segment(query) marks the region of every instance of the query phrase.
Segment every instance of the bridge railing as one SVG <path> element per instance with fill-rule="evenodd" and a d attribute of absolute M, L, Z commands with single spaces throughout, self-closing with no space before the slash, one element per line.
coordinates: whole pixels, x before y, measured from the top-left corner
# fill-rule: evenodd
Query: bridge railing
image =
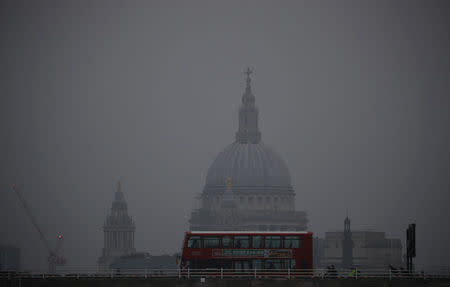
<path fill-rule="evenodd" d="M 203 269 L 192 269 L 188 268 L 182 269 L 118 269 L 101 271 L 94 267 L 89 268 L 85 267 L 67 267 L 69 268 L 60 269 L 54 274 L 39 271 L 27 272 L 0 271 L 0 278 L 75 278 L 73 279 L 88 278 L 100 279 L 109 278 L 149 278 L 162 279 L 166 278 L 191 279 L 198 279 L 205 280 L 214 278 L 219 279 L 235 278 L 260 279 L 282 278 L 287 279 L 304 279 L 308 278 L 325 279 L 345 279 L 354 280 L 368 278 L 403 279 L 420 279 L 443 278 L 450 279 L 450 273 L 444 273 L 397 270 L 365 269 L 360 270 L 356 269 L 241 269 L 241 270 L 213 268 Z"/>

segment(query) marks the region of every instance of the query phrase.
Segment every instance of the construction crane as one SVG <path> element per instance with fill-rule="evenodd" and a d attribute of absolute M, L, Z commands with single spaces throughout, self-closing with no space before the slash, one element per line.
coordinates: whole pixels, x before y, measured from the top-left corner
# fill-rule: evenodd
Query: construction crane
<path fill-rule="evenodd" d="M 56 247 L 52 249 L 46 237 L 41 230 L 27 203 L 21 193 L 17 189 L 15 183 L 12 186 L 13 191 L 17 196 L 23 207 L 26 213 L 33 225 L 36 229 L 49 254 L 47 259 L 49 266 L 49 273 L 54 274 L 56 270 L 56 266 L 62 266 L 66 264 L 66 259 L 60 254 L 62 249 L 63 241 L 64 240 L 62 235 L 58 234 L 57 238 L 57 242 Z"/>

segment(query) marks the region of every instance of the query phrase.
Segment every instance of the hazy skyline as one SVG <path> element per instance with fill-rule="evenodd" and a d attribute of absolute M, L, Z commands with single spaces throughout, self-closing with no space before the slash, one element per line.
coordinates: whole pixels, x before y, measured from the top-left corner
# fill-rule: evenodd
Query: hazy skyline
<path fill-rule="evenodd" d="M 28 201 L 49 240 L 55 242 L 58 231 L 65 235 L 64 251 L 70 265 L 95 265 L 103 246 L 102 226 L 111 205 L 117 180 L 121 180 L 129 211 L 136 223 L 136 249 L 156 254 L 177 252 L 180 247 L 196 197 L 202 190 L 208 167 L 219 152 L 234 139 L 238 121 L 238 109 L 245 86 L 244 67 L 253 68 L 252 87 L 259 111 L 262 140 L 282 155 L 289 168 L 296 193 L 296 209 L 307 211 L 310 231 L 321 236 L 328 230 L 342 229 L 347 208 L 354 229 L 373 228 L 404 241 L 407 224 L 417 222 L 417 263 L 423 265 L 450 265 L 450 230 L 448 221 L 450 200 L 449 111 L 450 106 L 449 5 L 444 1 L 105 1 L 88 2 L 68 1 L 2 1 L 0 9 L 1 52 L 0 109 L 1 156 L 0 201 L 1 229 L 0 244 L 13 244 L 21 248 L 23 269 L 35 269 L 46 264 L 46 251 L 10 187 L 15 182 Z"/>

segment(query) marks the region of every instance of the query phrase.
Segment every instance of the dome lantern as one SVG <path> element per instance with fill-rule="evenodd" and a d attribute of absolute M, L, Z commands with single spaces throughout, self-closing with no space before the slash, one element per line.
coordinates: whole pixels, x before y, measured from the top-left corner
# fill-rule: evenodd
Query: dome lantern
<path fill-rule="evenodd" d="M 239 110 L 239 127 L 236 133 L 236 141 L 243 143 L 249 143 L 256 144 L 261 141 L 261 134 L 258 127 L 258 110 L 255 105 L 255 98 L 252 92 L 250 82 L 251 84 L 251 80 L 250 75 L 253 73 L 248 67 L 245 72 L 247 76 L 246 83 L 246 88 L 244 93 L 242 97 L 242 104 Z"/>

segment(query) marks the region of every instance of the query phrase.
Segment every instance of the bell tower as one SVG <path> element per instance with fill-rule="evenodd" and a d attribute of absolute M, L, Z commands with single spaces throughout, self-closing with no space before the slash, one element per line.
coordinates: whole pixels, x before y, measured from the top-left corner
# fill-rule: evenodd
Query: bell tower
<path fill-rule="evenodd" d="M 99 266 L 101 270 L 105 270 L 109 269 L 109 265 L 114 259 L 123 255 L 135 253 L 134 238 L 135 224 L 131 216 L 128 215 L 127 206 L 121 186 L 120 179 L 117 184 L 117 189 L 112 205 L 111 212 L 107 217 L 103 227 L 104 235 L 104 246 L 102 254 L 98 261 Z"/>

